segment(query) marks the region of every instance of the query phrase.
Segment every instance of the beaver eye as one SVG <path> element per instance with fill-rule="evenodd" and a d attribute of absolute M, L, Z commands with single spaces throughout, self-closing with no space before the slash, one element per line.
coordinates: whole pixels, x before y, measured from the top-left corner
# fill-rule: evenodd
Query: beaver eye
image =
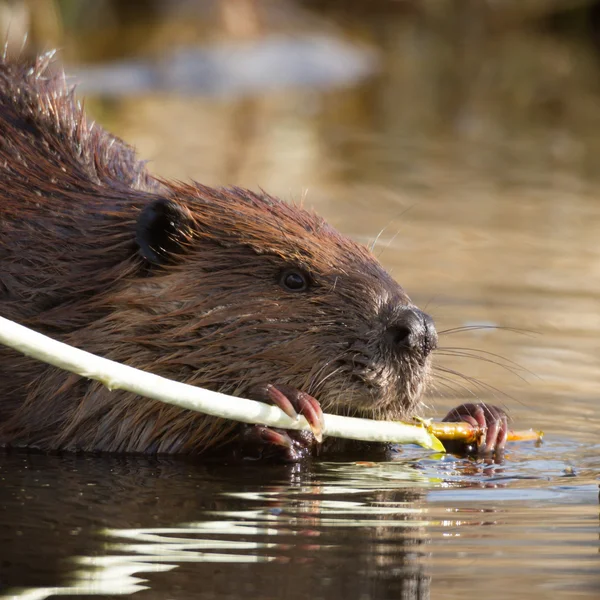
<path fill-rule="evenodd" d="M 288 269 L 281 273 L 279 282 L 282 287 L 288 291 L 297 292 L 306 291 L 310 284 L 309 278 L 307 274 L 297 269 Z"/>

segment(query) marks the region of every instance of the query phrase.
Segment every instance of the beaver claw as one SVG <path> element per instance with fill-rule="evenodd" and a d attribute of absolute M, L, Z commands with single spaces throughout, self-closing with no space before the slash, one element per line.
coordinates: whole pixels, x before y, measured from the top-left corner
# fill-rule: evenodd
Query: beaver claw
<path fill-rule="evenodd" d="M 482 403 L 467 403 L 459 406 L 450 411 L 444 418 L 444 422 L 466 422 L 479 429 L 483 432 L 476 446 L 463 444 L 456 442 L 451 443 L 449 449 L 460 453 L 489 455 L 495 453 L 500 455 L 503 451 L 508 437 L 508 418 L 505 412 L 498 407 Z"/>
<path fill-rule="evenodd" d="M 319 403 L 316 399 L 309 395 L 290 386 L 283 385 L 277 386 L 270 384 L 260 384 L 252 387 L 249 392 L 251 398 L 277 406 L 291 418 L 295 419 L 300 415 L 304 416 L 308 423 L 317 442 L 322 443 L 323 419 L 323 413 Z"/>
<path fill-rule="evenodd" d="M 245 426 L 242 432 L 241 439 L 243 448 L 252 447 L 256 450 L 260 450 L 258 458 L 265 456 L 275 456 L 289 462 L 297 462 L 309 454 L 314 446 L 323 442 L 323 413 L 318 401 L 311 396 L 292 387 L 284 385 L 276 386 L 269 384 L 260 384 L 252 387 L 247 394 L 250 398 L 277 406 L 291 418 L 295 419 L 300 415 L 304 416 L 313 432 L 276 429 L 260 425 L 250 426 Z"/>
<path fill-rule="evenodd" d="M 242 454 L 244 458 L 252 460 L 265 459 L 274 459 L 286 462 L 297 462 L 309 456 L 316 441 L 311 433 L 307 431 L 289 431 L 258 425 L 245 425 L 242 430 L 241 437 Z"/>

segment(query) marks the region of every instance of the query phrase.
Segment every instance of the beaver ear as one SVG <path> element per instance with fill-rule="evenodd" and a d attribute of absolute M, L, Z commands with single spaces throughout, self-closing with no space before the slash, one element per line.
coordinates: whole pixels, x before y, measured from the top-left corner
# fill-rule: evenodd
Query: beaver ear
<path fill-rule="evenodd" d="M 180 249 L 183 241 L 190 230 L 191 220 L 187 211 L 174 201 L 166 199 L 159 199 L 146 206 L 139 215 L 136 226 L 136 239 L 141 255 L 153 264 L 163 264 Z"/>

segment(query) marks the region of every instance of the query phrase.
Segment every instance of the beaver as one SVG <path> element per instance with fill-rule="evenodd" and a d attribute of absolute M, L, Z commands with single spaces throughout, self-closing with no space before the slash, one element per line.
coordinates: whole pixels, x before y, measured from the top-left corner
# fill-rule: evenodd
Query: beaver
<path fill-rule="evenodd" d="M 273 403 L 291 415 L 304 414 L 312 427 L 312 433 L 293 433 L 256 426 L 244 426 L 106 388 L 99 383 L 42 364 L 3 347 L 0 351 L 0 444 L 54 450 L 202 454 L 234 444 L 268 450 L 294 461 L 321 448 L 322 411 L 378 419 L 403 419 L 415 413 L 430 376 L 431 355 L 438 342 L 433 319 L 419 309 L 366 248 L 339 233 L 318 215 L 268 195 L 234 187 L 217 189 L 196 183 L 173 183 L 151 175 L 130 146 L 87 119 L 63 73 L 53 74 L 51 55 L 43 55 L 30 64 L 5 58 L 0 63 L 0 314 L 61 341 L 119 362 L 193 385 Z M 506 436 L 506 416 L 498 408 L 463 404 L 447 418 L 473 421 L 489 427 L 484 450 L 502 449 Z"/>

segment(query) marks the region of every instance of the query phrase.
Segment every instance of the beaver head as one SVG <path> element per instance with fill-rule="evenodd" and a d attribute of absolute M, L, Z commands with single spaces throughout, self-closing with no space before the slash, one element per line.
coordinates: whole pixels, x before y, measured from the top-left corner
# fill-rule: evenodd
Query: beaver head
<path fill-rule="evenodd" d="M 88 121 L 62 76 L 48 75 L 48 58 L 41 57 L 33 67 L 0 61 L 0 256 L 2 263 L 0 306 L 4 315 L 88 351 L 177 380 L 226 393 L 245 395 L 257 384 L 287 385 L 316 397 L 325 411 L 376 418 L 401 418 L 413 412 L 428 379 L 431 353 L 438 340 L 432 320 L 418 309 L 367 249 L 347 238 L 311 212 L 261 193 L 171 183 L 151 176 L 129 146 Z M 35 361 L 0 349 L 0 441 L 50 448 L 76 448 L 121 451 L 197 452 L 229 440 L 235 425 L 156 402 L 142 402 L 131 393 L 106 391 L 101 385 L 49 367 L 43 371 Z"/>
<path fill-rule="evenodd" d="M 262 381 L 289 385 L 318 397 L 325 411 L 382 418 L 401 418 L 413 411 L 428 378 L 431 353 L 438 341 L 432 319 L 413 305 L 404 290 L 390 276 L 367 249 L 342 235 L 317 215 L 269 196 L 236 188 L 217 190 L 199 185 L 170 187 L 172 197 L 157 199 L 141 210 L 137 223 L 137 244 L 147 267 L 143 276 L 124 286 L 112 301 L 120 308 L 114 313 L 122 320 L 121 331 L 136 326 L 132 333 L 137 347 L 160 350 L 160 357 L 150 361 L 160 370 L 201 386 L 241 395 L 252 385 Z"/>

